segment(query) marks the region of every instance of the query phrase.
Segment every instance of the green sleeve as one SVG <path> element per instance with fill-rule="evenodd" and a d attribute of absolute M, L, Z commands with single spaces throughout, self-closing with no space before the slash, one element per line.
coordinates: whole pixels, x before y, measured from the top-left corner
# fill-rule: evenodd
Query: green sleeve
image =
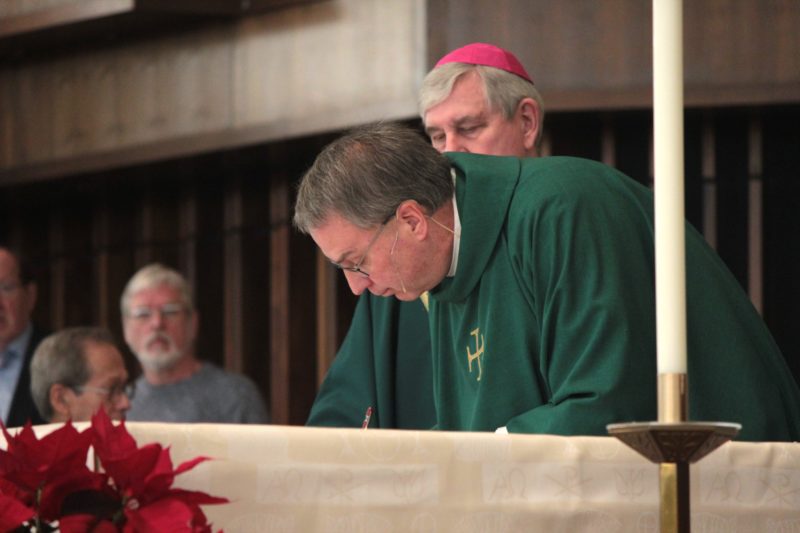
<path fill-rule="evenodd" d="M 400 302 L 393 298 L 381 298 L 367 293 L 360 297 L 347 335 L 323 382 L 306 425 L 337 427 L 361 427 L 367 407 L 373 407 L 370 428 L 428 429 L 436 421 L 433 407 L 429 328 L 426 313 L 420 301 Z"/>

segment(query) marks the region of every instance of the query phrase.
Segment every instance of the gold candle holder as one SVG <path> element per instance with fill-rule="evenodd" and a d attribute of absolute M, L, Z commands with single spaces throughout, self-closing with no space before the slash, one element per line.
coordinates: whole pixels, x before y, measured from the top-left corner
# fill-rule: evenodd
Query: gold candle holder
<path fill-rule="evenodd" d="M 660 485 L 660 533 L 690 533 L 690 507 L 689 465 L 701 459 L 738 434 L 741 428 L 739 424 L 716 422 L 686 422 L 688 411 L 688 386 L 686 374 L 660 374 L 658 384 L 659 422 L 608 424 L 607 429 L 609 433 L 651 461 L 660 465 L 659 475 Z"/>

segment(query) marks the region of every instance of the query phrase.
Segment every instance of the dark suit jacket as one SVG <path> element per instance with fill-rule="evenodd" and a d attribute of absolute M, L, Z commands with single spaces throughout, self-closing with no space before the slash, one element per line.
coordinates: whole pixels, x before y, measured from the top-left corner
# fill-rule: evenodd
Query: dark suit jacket
<path fill-rule="evenodd" d="M 31 338 L 26 350 L 25 357 L 14 396 L 12 402 L 6 426 L 10 428 L 22 426 L 29 420 L 34 424 L 41 424 L 46 423 L 36 408 L 31 395 L 30 386 L 30 363 L 34 352 L 39 343 L 47 334 L 34 326 Z"/>

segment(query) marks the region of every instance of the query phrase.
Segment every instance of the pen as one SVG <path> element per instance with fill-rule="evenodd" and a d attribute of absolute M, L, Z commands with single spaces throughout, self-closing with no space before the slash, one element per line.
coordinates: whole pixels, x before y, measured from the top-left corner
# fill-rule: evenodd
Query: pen
<path fill-rule="evenodd" d="M 362 429 L 367 429 L 369 424 L 370 420 L 373 410 L 372 406 L 368 407 L 366 411 L 364 420 L 362 424 Z"/>

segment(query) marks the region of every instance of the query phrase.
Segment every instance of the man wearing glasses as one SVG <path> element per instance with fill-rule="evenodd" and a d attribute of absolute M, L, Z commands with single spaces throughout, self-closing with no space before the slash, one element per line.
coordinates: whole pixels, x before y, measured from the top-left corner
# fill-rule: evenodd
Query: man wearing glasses
<path fill-rule="evenodd" d="M 134 389 L 128 382 L 128 376 L 123 359 L 110 333 L 103 328 L 80 327 L 65 329 L 49 336 L 42 341 L 36 350 L 31 363 L 31 389 L 34 401 L 42 417 L 48 422 L 87 421 L 102 408 L 113 419 L 121 419 L 129 408 Z"/>
<path fill-rule="evenodd" d="M 137 392 L 128 415 L 128 419 L 142 421 L 228 423 L 266 423 L 268 419 L 263 399 L 254 383 L 245 376 L 227 372 L 196 357 L 194 345 L 198 329 L 198 314 L 194 308 L 189 285 L 179 272 L 159 264 L 151 264 L 138 271 L 127 284 L 121 298 L 121 308 L 125 340 L 141 365 L 143 373 L 136 381 Z"/>
<path fill-rule="evenodd" d="M 44 334 L 31 323 L 31 315 L 36 304 L 37 287 L 26 261 L 18 254 L 5 247 L 0 247 L 0 417 L 7 427 L 20 427 L 30 420 L 34 424 L 44 423 L 31 398 L 29 365 L 35 349 Z"/>
<path fill-rule="evenodd" d="M 359 298 L 349 331 L 326 376 L 311 411 L 307 425 L 319 426 L 360 427 L 367 407 L 373 408 L 370 427 L 412 429 L 428 429 L 435 423 L 433 399 L 432 357 L 427 313 L 420 300 L 401 302 L 365 291 Z M 424 79 L 419 96 L 419 107 L 424 126 L 434 148 L 441 152 L 462 152 L 535 158 L 539 154 L 544 114 L 544 105 L 531 77 L 513 53 L 491 44 L 472 43 L 452 51 L 441 58 Z M 366 255 L 354 264 L 341 266 L 352 272 L 371 272 L 363 263 Z"/>
<path fill-rule="evenodd" d="M 656 419 L 656 349 L 652 191 L 600 162 L 568 157 L 529 158 L 497 157 L 465 153 L 440 154 L 417 132 L 399 125 L 379 124 L 356 129 L 325 148 L 300 183 L 294 214 L 294 226 L 311 236 L 327 259 L 340 266 L 352 291 L 410 301 L 429 293 L 434 398 L 437 429 L 575 435 L 604 435 L 607 423 Z M 767 328 L 739 284 L 700 234 L 686 225 L 688 351 L 690 420 L 721 420 L 742 424 L 738 439 L 753 441 L 791 441 L 800 439 L 800 392 Z"/>

